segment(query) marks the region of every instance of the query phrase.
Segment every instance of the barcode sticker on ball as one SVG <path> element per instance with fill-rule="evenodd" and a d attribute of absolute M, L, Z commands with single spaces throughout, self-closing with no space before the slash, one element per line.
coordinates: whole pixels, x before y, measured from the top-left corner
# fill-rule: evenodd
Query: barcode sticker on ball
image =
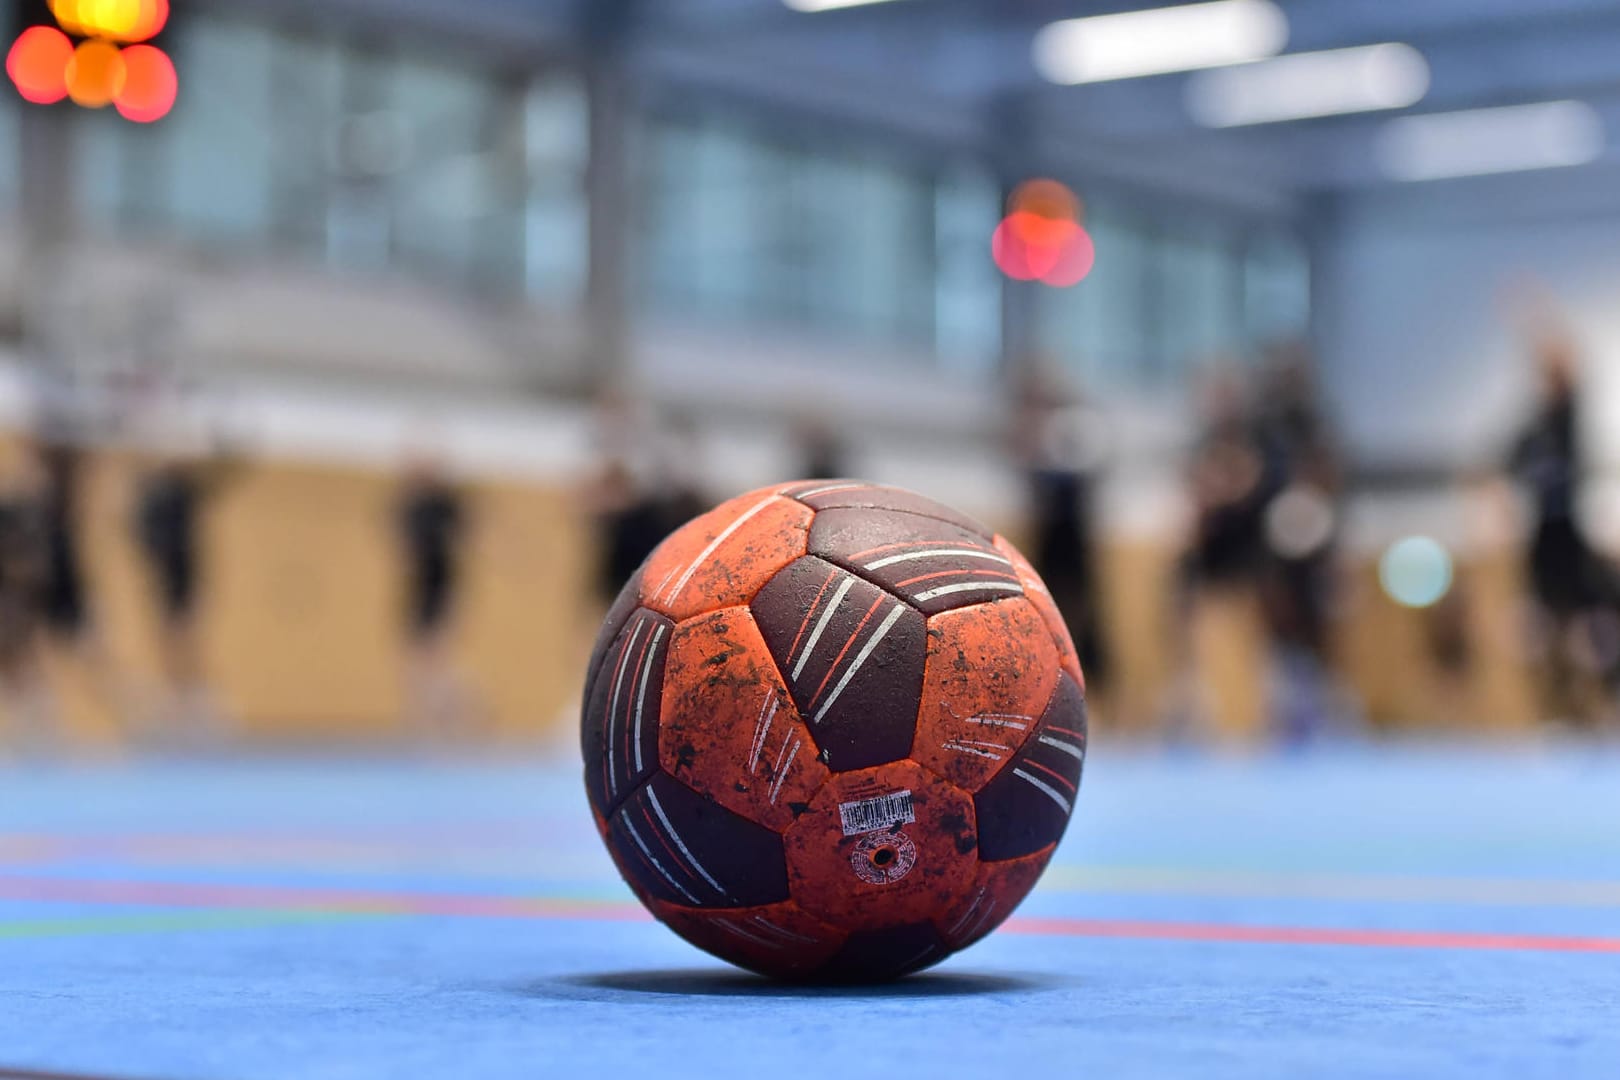
<path fill-rule="evenodd" d="M 848 836 L 866 833 L 915 821 L 912 792 L 907 789 L 877 797 L 840 804 L 839 808 L 844 836 Z"/>

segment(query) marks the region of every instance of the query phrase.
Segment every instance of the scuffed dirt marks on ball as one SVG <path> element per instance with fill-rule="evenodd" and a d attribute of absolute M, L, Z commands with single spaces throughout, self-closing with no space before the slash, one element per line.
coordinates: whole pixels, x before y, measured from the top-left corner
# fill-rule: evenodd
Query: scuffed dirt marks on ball
<path fill-rule="evenodd" d="M 917 734 L 910 756 L 966 791 L 977 792 L 1024 746 L 1057 683 L 1060 670 L 1058 650 L 1036 608 L 1024 598 L 1011 598 L 932 616 L 928 624 L 928 651 Z"/>
<path fill-rule="evenodd" d="M 876 929 L 925 921 L 967 889 L 977 869 L 975 812 L 969 795 L 910 761 L 878 768 L 832 775 L 785 836 L 790 886 L 795 900 L 808 912 L 851 929 Z"/>
<path fill-rule="evenodd" d="M 828 767 L 835 771 L 859 769 L 906 758 L 913 742 L 925 657 L 925 623 L 921 614 L 869 582 L 818 558 L 809 557 L 795 561 L 760 591 L 750 608 Z"/>
<path fill-rule="evenodd" d="M 814 510 L 767 489 L 740 496 L 693 520 L 666 539 L 643 566 L 641 590 L 643 604 L 680 621 L 706 611 L 745 603 L 781 568 L 804 554 Z"/>
<path fill-rule="evenodd" d="M 825 558 L 901 597 L 927 615 L 1021 593 L 1023 589 L 1010 560 L 985 536 L 944 520 L 905 512 L 863 509 L 834 509 L 819 511 L 810 532 L 809 553 Z"/>
<path fill-rule="evenodd" d="M 982 939 L 1008 918 L 1034 888 L 1055 850 L 1055 843 L 1035 853 L 1015 859 L 980 863 L 972 891 L 939 917 L 935 924 L 952 951 L 960 950 Z"/>
<path fill-rule="evenodd" d="M 638 570 L 620 592 L 604 617 L 602 625 L 598 633 L 586 670 L 586 695 L 594 683 L 607 657 L 607 653 L 618 637 L 621 631 L 640 605 L 641 574 Z"/>
<path fill-rule="evenodd" d="M 616 863 L 639 896 L 650 896 L 668 903 L 720 908 L 764 905 L 789 899 L 782 840 L 778 834 L 714 803 L 666 774 L 656 772 L 610 819 L 610 845 L 614 850 Z"/>
<path fill-rule="evenodd" d="M 1045 626 L 1056 644 L 1063 669 L 1071 676 L 1083 691 L 1085 687 L 1085 680 L 1071 634 L 1048 589 L 1033 567 L 1017 548 L 1002 536 L 996 536 L 994 543 L 995 548 L 1010 561 L 1026 595 L 1040 613 Z"/>
<path fill-rule="evenodd" d="M 920 971 L 946 958 L 951 951 L 935 927 L 926 922 L 852 933 L 843 946 L 813 977 L 818 981 L 832 984 L 881 982 L 900 978 Z"/>
<path fill-rule="evenodd" d="M 645 609 L 637 609 L 624 623 L 587 691 L 582 710 L 581 734 L 586 786 L 593 808 L 607 815 L 657 767 L 657 740 L 662 686 L 672 624 L 666 618 Z"/>
<path fill-rule="evenodd" d="M 653 913 L 691 944 L 762 975 L 791 980 L 812 979 L 841 948 L 847 936 L 789 902 L 763 906 L 713 911 L 655 902 Z"/>
<path fill-rule="evenodd" d="M 1084 698 L 1079 686 L 1065 672 L 1029 740 L 993 780 L 975 795 L 981 856 L 985 861 L 1018 858 L 1041 850 L 1059 841 L 1070 819 L 1079 790 L 1087 746 L 1087 722 Z"/>
<path fill-rule="evenodd" d="M 778 490 L 783 494 L 792 497 L 818 510 L 855 509 L 890 510 L 937 519 L 988 540 L 994 533 L 976 519 L 937 501 L 904 489 L 882 485 L 876 485 L 853 479 L 804 481 Z"/>
<path fill-rule="evenodd" d="M 829 772 L 817 758 L 817 749 L 779 673 L 748 607 L 729 608 L 690 620 L 676 627 L 664 672 L 658 754 L 664 771 L 725 807 L 778 831 L 789 827 Z"/>

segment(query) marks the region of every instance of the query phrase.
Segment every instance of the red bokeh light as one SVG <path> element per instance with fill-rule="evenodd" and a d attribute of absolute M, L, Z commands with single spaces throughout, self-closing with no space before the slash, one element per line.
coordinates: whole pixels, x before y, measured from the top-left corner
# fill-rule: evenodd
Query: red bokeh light
<path fill-rule="evenodd" d="M 117 110 L 125 119 L 140 123 L 150 123 L 162 118 L 172 109 L 177 96 L 178 82 L 173 63 L 162 50 L 154 46 L 136 45 L 123 50 L 123 56 L 126 68 L 126 79 L 123 89 L 113 101 Z"/>
<path fill-rule="evenodd" d="M 992 238 L 992 252 L 998 268 L 1009 277 L 1023 281 L 1038 281 L 1054 287 L 1069 287 L 1077 284 L 1089 274 L 1095 262 L 1095 246 L 1089 234 L 1073 220 L 1055 220 L 1024 212 L 1015 212 L 1002 221 Z"/>
<path fill-rule="evenodd" d="M 23 98 L 35 104 L 52 104 L 65 98 L 68 93 L 67 68 L 74 55 L 74 46 L 69 38 L 55 27 L 35 26 L 24 31 L 14 43 L 8 54 L 6 66 L 7 73 Z"/>
<path fill-rule="evenodd" d="M 1081 223 L 1083 208 L 1079 195 L 1058 181 L 1042 178 L 1020 183 L 1008 200 L 1008 213 L 992 236 L 992 254 L 997 267 L 1013 280 L 1034 281 L 1061 288 L 1076 285 L 1090 273 L 1095 261 L 1095 245 Z"/>

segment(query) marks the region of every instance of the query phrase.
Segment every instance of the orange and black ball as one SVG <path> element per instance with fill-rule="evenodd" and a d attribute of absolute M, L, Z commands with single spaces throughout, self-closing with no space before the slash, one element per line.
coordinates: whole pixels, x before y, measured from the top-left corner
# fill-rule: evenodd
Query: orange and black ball
<path fill-rule="evenodd" d="M 735 498 L 677 530 L 650 556 L 611 608 L 590 662 L 581 718 L 586 787 L 598 828 L 627 883 L 653 913 L 688 941 L 732 963 L 769 975 L 799 979 L 866 981 L 893 978 L 926 968 L 993 931 L 1034 886 L 1068 823 L 1079 787 L 1087 740 L 1084 681 L 1069 634 L 1039 577 L 1008 541 L 947 506 L 899 489 L 829 479 L 768 488 Z"/>

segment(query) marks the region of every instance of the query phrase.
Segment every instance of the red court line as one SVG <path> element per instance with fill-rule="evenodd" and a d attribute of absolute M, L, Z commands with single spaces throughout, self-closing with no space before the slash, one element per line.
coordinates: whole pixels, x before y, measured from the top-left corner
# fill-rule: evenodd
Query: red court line
<path fill-rule="evenodd" d="M 1620 939 L 1542 935 L 1435 931 L 1371 930 L 1332 928 L 1251 926 L 1245 925 L 1026 917 L 1013 917 L 1002 927 L 1007 933 L 1154 940 L 1429 949 L 1455 949 L 1597 953 L 1620 953 Z"/>
<path fill-rule="evenodd" d="M 0 875 L 0 899 L 42 902 L 179 907 L 302 910 L 379 915 L 565 919 L 593 921 L 645 921 L 651 918 L 643 908 L 629 901 L 600 901 L 508 896 L 197 883 L 141 882 Z M 1010 934 L 1195 942 L 1588 953 L 1620 953 L 1620 938 L 1462 932 L 1258 926 L 1227 924 L 1014 916 L 1002 928 Z"/>
<path fill-rule="evenodd" d="M 640 906 L 630 902 L 584 901 L 535 897 L 385 891 L 203 883 L 139 882 L 0 875 L 0 900 L 145 906 L 305 910 L 387 915 L 433 915 L 498 918 L 571 918 L 614 921 L 650 918 Z"/>

